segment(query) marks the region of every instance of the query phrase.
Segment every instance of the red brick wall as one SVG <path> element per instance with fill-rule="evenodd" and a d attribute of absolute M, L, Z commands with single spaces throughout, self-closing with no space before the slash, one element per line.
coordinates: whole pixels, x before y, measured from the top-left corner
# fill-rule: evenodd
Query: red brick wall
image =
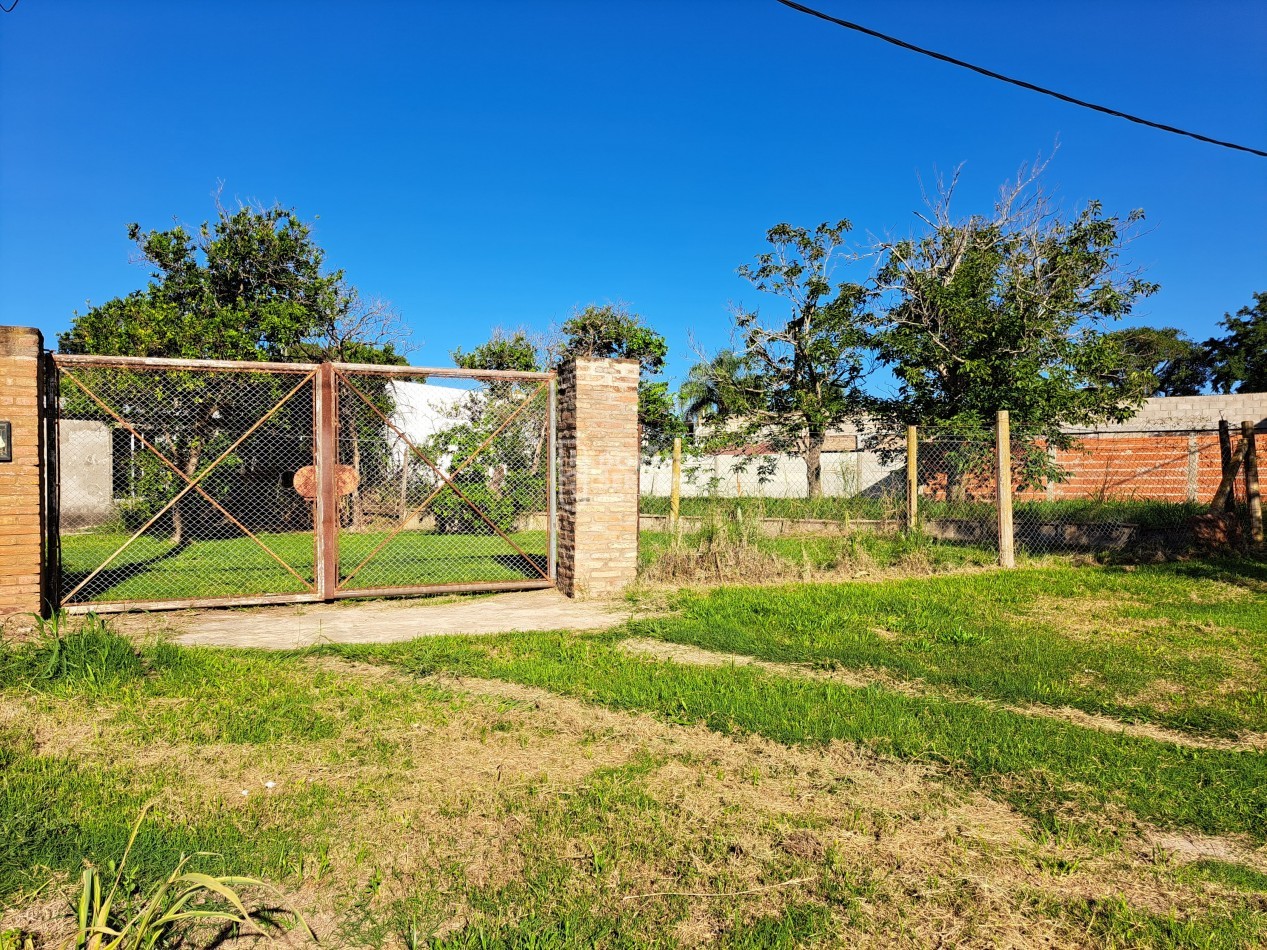
<path fill-rule="evenodd" d="M 11 423 L 13 461 L 0 463 L 0 616 L 40 612 L 42 605 L 43 534 L 40 441 L 40 412 L 42 337 L 38 331 L 26 328 L 0 326 L 0 419 Z"/>
<path fill-rule="evenodd" d="M 1080 448 L 1056 451 L 1056 464 L 1072 473 L 1068 479 L 1052 486 L 1051 492 L 1030 493 L 1026 496 L 1066 499 L 1106 497 L 1183 502 L 1187 501 L 1210 502 L 1221 480 L 1221 457 L 1217 432 L 1207 433 L 1116 433 L 1084 437 Z"/>
<path fill-rule="evenodd" d="M 1130 433 L 1116 432 L 1080 436 L 1077 448 L 1055 450 L 1054 463 L 1069 474 L 1065 481 L 1016 493 L 1017 500 L 1126 499 L 1208 503 L 1213 497 L 1221 479 L 1221 454 L 1217 431 L 1193 432 Z M 937 463 L 940 449 L 935 442 L 922 448 L 923 496 L 943 500 L 946 495 L 947 476 Z M 967 500 L 992 501 L 995 495 L 995 480 L 992 473 L 965 477 L 964 484 Z M 1020 468 L 1014 467 L 1013 484 L 1020 485 Z M 1240 437 L 1234 428 L 1233 445 Z"/>

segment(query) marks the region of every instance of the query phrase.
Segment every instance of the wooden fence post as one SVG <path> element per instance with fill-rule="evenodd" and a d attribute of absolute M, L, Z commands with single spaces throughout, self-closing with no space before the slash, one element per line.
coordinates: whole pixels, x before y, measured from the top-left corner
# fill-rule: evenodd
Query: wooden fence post
<path fill-rule="evenodd" d="M 1013 524 L 1009 412 L 1005 410 L 999 410 L 997 414 L 996 427 L 996 489 L 997 501 L 999 566 L 1006 568 L 1015 568 Z"/>
<path fill-rule="evenodd" d="M 1244 465 L 1244 473 L 1249 516 L 1250 539 L 1256 544 L 1262 544 L 1264 540 L 1264 530 L 1261 499 L 1256 452 L 1256 436 L 1254 422 L 1244 420 L 1241 425 L 1242 439 L 1246 447 Z"/>
<path fill-rule="evenodd" d="M 1226 478 L 1228 473 L 1231 468 L 1233 459 L 1233 452 L 1231 443 L 1230 426 L 1226 419 L 1220 419 L 1218 425 L 1220 448 L 1222 477 Z M 1223 504 L 1224 510 L 1230 512 L 1234 511 L 1235 505 L 1233 494 L 1229 492 Z"/>
<path fill-rule="evenodd" d="M 919 484 L 918 463 L 918 431 L 917 426 L 907 426 L 906 502 L 906 527 L 909 532 L 914 532 L 918 526 L 918 488 Z"/>
<path fill-rule="evenodd" d="M 680 525 L 681 475 L 682 441 L 680 437 L 674 437 L 671 472 L 671 486 L 669 520 L 669 528 L 671 532 L 678 532 Z"/>

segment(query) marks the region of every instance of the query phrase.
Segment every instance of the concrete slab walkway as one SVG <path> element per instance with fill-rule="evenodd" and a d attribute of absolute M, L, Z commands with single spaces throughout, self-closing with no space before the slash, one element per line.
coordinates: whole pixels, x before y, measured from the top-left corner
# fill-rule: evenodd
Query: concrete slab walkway
<path fill-rule="evenodd" d="M 382 643 L 449 634 L 487 634 L 515 631 L 571 629 L 604 629 L 628 620 L 632 610 L 621 602 L 572 601 L 553 589 L 473 597 L 447 598 L 436 601 L 399 600 L 272 607 L 227 611 L 202 611 L 164 617 L 167 630 L 181 644 L 289 649 L 327 642 L 348 643 Z"/>

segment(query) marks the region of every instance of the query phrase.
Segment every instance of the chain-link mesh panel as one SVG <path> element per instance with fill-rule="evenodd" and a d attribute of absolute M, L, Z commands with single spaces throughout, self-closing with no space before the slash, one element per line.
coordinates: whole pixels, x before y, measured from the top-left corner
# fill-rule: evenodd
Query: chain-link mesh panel
<path fill-rule="evenodd" d="M 360 591 L 549 579 L 549 383 L 540 379 L 483 381 L 449 377 L 397 376 L 338 370 L 338 459 L 342 473 L 339 509 L 339 590 Z"/>
<path fill-rule="evenodd" d="M 1014 531 L 1017 547 L 1033 553 L 1054 553 L 1066 551 L 1115 551 L 1136 548 L 1183 549 L 1191 539 L 1191 519 L 1208 513 L 1224 471 L 1218 430 L 1174 431 L 1112 431 L 1069 435 L 1060 445 L 1014 442 Z M 1234 482 L 1228 506 L 1233 510 L 1244 501 L 1243 479 Z M 1031 478 L 1016 477 L 1025 471 L 1019 452 L 1034 455 Z"/>
<path fill-rule="evenodd" d="M 923 532 L 940 540 L 996 548 L 998 539 L 996 496 L 997 474 L 997 456 L 994 435 L 991 431 L 940 430 L 921 427 L 918 431 L 917 469 L 918 521 Z"/>
<path fill-rule="evenodd" d="M 1211 511 L 1223 475 L 1224 457 L 1242 441 L 1235 428 L 1224 446 L 1217 430 L 1068 432 L 1056 438 L 1016 436 L 1015 422 L 1010 448 L 1015 550 L 1031 555 L 1123 551 L 1183 551 L 1194 545 L 1218 548 L 1242 536 L 1246 519 L 1245 480 L 1238 474 L 1220 511 Z M 718 516 L 778 519 L 778 532 L 815 531 L 820 521 L 849 522 L 855 527 L 882 529 L 907 523 L 905 501 L 907 466 L 905 434 L 861 430 L 856 435 L 836 436 L 821 456 L 820 498 L 813 496 L 804 456 L 765 453 L 760 448 L 684 458 L 681 479 L 681 515 L 688 530 L 695 519 Z M 920 531 L 940 541 L 998 550 L 998 492 L 996 432 L 921 427 L 917 430 L 916 519 Z M 667 456 L 643 464 L 641 510 L 652 517 L 669 514 L 673 468 Z"/>
<path fill-rule="evenodd" d="M 160 367 L 78 359 L 58 360 L 61 548 L 61 594 L 63 604 L 163 601 L 309 593 L 314 589 L 314 543 L 311 504 L 295 488 L 296 473 L 313 464 L 313 381 L 309 369 L 260 372 Z"/>
<path fill-rule="evenodd" d="M 795 522 L 826 521 L 891 527 L 905 519 L 905 436 L 865 430 L 829 436 L 820 453 L 817 479 L 806 454 L 776 453 L 759 446 L 741 450 L 693 455 L 688 453 L 683 460 L 680 483 L 681 515 L 688 519 L 719 515 L 748 517 L 789 522 L 781 528 L 795 530 Z M 654 516 L 668 515 L 673 486 L 671 458 L 665 454 L 643 463 L 640 482 L 641 512 Z"/>

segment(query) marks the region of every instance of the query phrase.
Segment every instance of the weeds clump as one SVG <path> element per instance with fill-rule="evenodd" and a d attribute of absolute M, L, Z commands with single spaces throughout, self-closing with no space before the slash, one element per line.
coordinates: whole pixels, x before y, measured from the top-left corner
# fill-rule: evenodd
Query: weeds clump
<path fill-rule="evenodd" d="M 64 945 L 79 950 L 142 950 L 183 944 L 183 931 L 195 925 L 217 923 L 236 929 L 243 927 L 259 929 L 259 923 L 245 905 L 238 889 L 245 886 L 267 889 L 280 899 L 280 894 L 260 879 L 238 876 L 217 876 L 185 870 L 192 858 L 210 854 L 183 855 L 167 877 L 147 890 L 133 886 L 128 861 L 148 807 L 139 815 L 121 859 L 107 865 L 114 878 L 107 891 L 102 870 L 90 864 L 82 872 L 80 892 L 75 907 L 77 928 L 74 937 Z M 316 936 L 301 915 L 290 910 L 311 938 Z"/>
<path fill-rule="evenodd" d="M 652 581 L 686 583 L 701 583 L 768 578 L 788 579 L 806 572 L 806 564 L 797 565 L 758 544 L 758 525 L 740 509 L 729 511 L 711 509 L 695 533 L 674 536 L 667 547 L 644 572 L 645 579 Z"/>
<path fill-rule="evenodd" d="M 761 523 L 737 509 L 725 513 L 719 509 L 710 514 L 697 531 L 682 535 L 647 531 L 640 535 L 640 579 L 651 584 L 714 584 L 737 580 L 752 584 L 768 581 L 817 581 L 882 576 L 922 576 L 947 571 L 982 567 L 994 564 L 995 554 L 984 548 L 939 541 L 921 533 L 860 531 L 831 535 L 766 536 Z"/>
<path fill-rule="evenodd" d="M 36 638 L 21 644 L 0 644 L 0 688 L 20 686 L 41 691 L 63 689 L 79 692 L 109 692 L 146 674 L 145 662 L 127 639 L 109 629 L 101 618 L 90 614 L 72 627 L 65 614 L 57 614 L 50 620 L 38 620 Z"/>

